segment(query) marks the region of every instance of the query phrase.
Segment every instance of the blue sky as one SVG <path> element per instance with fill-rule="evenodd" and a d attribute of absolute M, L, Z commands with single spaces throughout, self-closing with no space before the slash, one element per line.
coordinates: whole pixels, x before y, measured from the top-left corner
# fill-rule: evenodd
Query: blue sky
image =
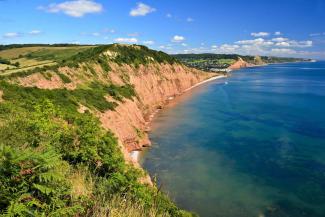
<path fill-rule="evenodd" d="M 325 0 L 247 0 L 243 1 L 227 0 L 149 0 L 138 1 L 128 0 L 23 0 L 0 0 L 0 44 L 23 43 L 79 43 L 84 44 L 131 43 L 144 44 L 154 49 L 162 50 L 169 53 L 230 53 L 309 57 L 325 59 Z"/>

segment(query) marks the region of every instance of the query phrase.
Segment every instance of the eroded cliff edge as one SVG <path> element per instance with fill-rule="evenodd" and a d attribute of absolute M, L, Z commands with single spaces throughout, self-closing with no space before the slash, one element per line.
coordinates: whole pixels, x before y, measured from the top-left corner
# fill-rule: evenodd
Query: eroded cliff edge
<path fill-rule="evenodd" d="M 29 87 L 35 87 L 43 89 L 67 89 L 71 91 L 87 88 L 93 84 L 109 85 L 119 87 L 131 86 L 135 93 L 133 97 L 120 99 L 113 94 L 106 94 L 105 99 L 114 105 L 113 109 L 100 110 L 93 108 L 82 100 L 78 101 L 79 107 L 78 111 L 82 113 L 88 111 L 94 113 L 100 120 L 104 128 L 113 132 L 117 137 L 124 156 L 127 161 L 132 162 L 129 152 L 151 145 L 147 133 L 147 124 L 151 115 L 157 108 L 161 108 L 170 98 L 180 94 L 194 85 L 219 74 L 209 73 L 187 67 L 173 59 L 169 59 L 168 55 L 159 52 L 153 51 L 141 46 L 131 45 L 119 45 L 115 44 L 104 48 L 98 49 L 90 55 L 81 54 L 81 57 L 75 57 L 73 65 L 65 64 L 59 67 L 46 69 L 41 72 L 29 73 L 27 75 L 10 78 L 12 82 Z"/>
<path fill-rule="evenodd" d="M 132 100 L 126 100 L 118 105 L 115 111 L 106 111 L 100 115 L 100 119 L 104 127 L 111 130 L 117 135 L 127 152 L 138 150 L 145 146 L 149 146 L 150 144 L 147 133 L 147 122 L 149 121 L 150 115 L 157 109 L 162 107 L 170 97 L 180 94 L 185 90 L 194 85 L 212 76 L 213 75 L 191 69 L 179 64 L 167 65 L 169 64 L 151 64 L 146 66 L 141 65 L 138 69 L 133 69 L 127 66 L 119 67 L 113 70 L 117 75 L 119 71 L 127 71 L 130 76 L 130 82 L 134 87 L 137 94 L 137 97 Z M 117 76 L 115 82 L 119 83 L 120 81 Z"/>

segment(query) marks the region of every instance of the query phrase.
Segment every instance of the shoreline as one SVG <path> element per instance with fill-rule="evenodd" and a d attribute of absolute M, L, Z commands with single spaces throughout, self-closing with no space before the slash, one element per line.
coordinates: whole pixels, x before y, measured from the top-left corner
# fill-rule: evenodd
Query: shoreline
<path fill-rule="evenodd" d="M 165 101 L 165 105 L 179 96 L 195 88 L 211 81 L 229 77 L 226 75 L 217 75 L 200 82 L 186 89 L 181 93 L 177 95 L 168 97 L 169 98 Z M 144 151 L 142 150 L 135 150 L 128 153 L 132 161 L 135 163 L 139 164 L 140 156 L 140 154 Z M 158 112 L 164 108 L 160 108 L 158 109 L 157 109 L 150 114 L 149 117 L 148 121 L 146 123 L 146 128 L 150 129 L 149 128 L 149 126 Z M 149 131 L 148 129 L 147 133 Z"/>

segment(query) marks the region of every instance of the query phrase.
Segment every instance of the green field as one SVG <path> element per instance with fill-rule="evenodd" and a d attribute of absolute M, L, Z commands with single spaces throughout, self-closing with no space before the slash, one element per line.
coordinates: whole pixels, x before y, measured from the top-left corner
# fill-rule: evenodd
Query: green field
<path fill-rule="evenodd" d="M 69 58 L 87 49 L 94 47 L 95 46 L 70 46 L 64 47 L 42 46 L 38 46 L 30 47 L 26 46 L 26 47 L 7 49 L 0 51 L 0 59 L 11 62 L 8 64 L 0 64 L 0 75 L 7 75 L 28 70 L 31 70 L 37 67 L 52 66 L 58 64 L 64 60 Z"/>

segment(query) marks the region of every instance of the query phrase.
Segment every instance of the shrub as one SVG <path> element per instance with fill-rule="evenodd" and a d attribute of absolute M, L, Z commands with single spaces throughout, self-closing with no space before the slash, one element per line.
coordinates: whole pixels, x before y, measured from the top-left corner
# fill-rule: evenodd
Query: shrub
<path fill-rule="evenodd" d="M 178 209 L 173 202 L 169 200 L 167 196 L 154 187 L 149 187 L 138 182 L 139 177 L 143 176 L 143 172 L 125 163 L 116 139 L 112 133 L 103 129 L 98 119 L 88 112 L 81 114 L 77 112 L 78 104 L 85 95 L 79 96 L 74 91 L 62 90 L 42 90 L 17 86 L 1 80 L 0 85 L 5 101 L 0 104 L 0 214 L 7 214 L 11 216 L 74 216 L 94 215 L 100 209 L 107 214 L 107 206 L 102 203 L 104 199 L 108 200 L 109 207 L 123 213 L 125 206 L 115 205 L 114 198 L 124 198 L 136 202 L 135 206 L 130 208 L 136 213 L 140 213 L 144 210 L 152 212 L 158 216 L 185 216 L 189 214 Z M 132 86 L 122 87 L 117 86 L 111 87 L 93 83 L 88 91 L 89 95 L 93 97 L 93 91 L 98 90 L 100 97 L 109 88 L 114 89 L 118 95 L 126 96 L 133 95 Z M 88 192 L 83 194 L 76 191 L 72 182 L 76 180 L 73 175 L 78 171 L 79 180 L 92 179 L 92 186 Z M 100 101 L 103 99 L 96 99 L 90 103 L 88 97 L 85 102 L 98 106 L 96 100 Z"/>
<path fill-rule="evenodd" d="M 64 74 L 57 71 L 56 73 L 64 83 L 71 83 L 72 81 L 68 76 Z"/>

